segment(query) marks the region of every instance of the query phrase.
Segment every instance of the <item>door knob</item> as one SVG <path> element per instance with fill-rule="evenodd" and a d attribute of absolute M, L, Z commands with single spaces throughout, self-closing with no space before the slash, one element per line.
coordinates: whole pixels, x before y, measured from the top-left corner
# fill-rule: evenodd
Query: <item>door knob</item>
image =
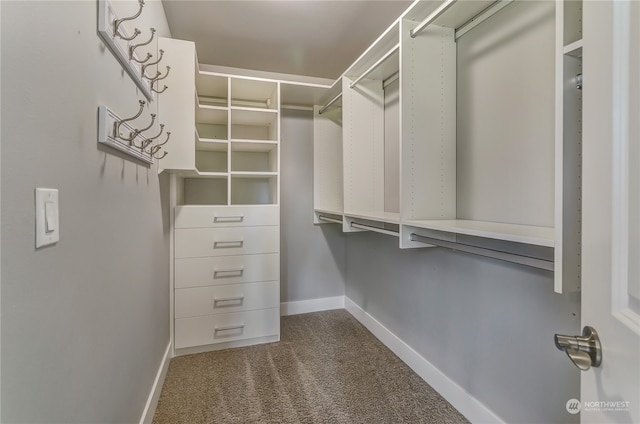
<path fill-rule="evenodd" d="M 573 363 L 582 371 L 586 371 L 592 367 L 600 367 L 602 360 L 602 353 L 600 340 L 595 329 L 589 326 L 585 326 L 581 336 L 570 336 L 555 334 L 554 338 L 556 347 L 561 351 L 565 351 Z"/>

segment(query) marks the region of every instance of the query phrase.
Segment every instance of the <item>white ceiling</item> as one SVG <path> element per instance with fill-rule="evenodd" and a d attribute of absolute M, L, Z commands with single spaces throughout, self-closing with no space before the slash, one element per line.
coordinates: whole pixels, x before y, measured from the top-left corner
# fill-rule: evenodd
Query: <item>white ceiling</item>
<path fill-rule="evenodd" d="M 280 0 L 224 1 L 162 0 L 173 38 L 195 41 L 199 63 L 336 79 L 412 2 L 407 0 Z"/>

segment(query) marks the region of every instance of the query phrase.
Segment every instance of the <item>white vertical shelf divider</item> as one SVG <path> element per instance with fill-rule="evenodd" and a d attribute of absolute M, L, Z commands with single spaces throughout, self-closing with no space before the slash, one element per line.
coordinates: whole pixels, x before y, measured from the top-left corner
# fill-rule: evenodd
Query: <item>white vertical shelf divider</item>
<path fill-rule="evenodd" d="M 555 161 L 555 209 L 554 292 L 561 293 L 579 291 L 581 275 L 580 253 L 581 247 L 581 197 L 582 91 L 577 88 L 576 76 L 582 73 L 582 30 L 581 25 L 582 1 L 557 1 L 556 6 L 555 73 L 556 83 Z"/>

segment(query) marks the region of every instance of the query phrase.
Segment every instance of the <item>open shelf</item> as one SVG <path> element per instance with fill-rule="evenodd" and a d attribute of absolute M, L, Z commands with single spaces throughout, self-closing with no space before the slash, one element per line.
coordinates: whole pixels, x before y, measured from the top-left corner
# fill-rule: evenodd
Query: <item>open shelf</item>
<path fill-rule="evenodd" d="M 277 172 L 278 168 L 278 145 L 274 143 L 260 143 L 238 142 L 231 142 L 231 172 L 255 172 L 262 173 Z"/>
<path fill-rule="evenodd" d="M 201 105 L 224 107 L 228 107 L 228 77 L 216 75 L 205 71 L 198 71 L 195 78 L 196 84 L 196 90 L 200 106 Z"/>
<path fill-rule="evenodd" d="M 231 175 L 231 205 L 247 205 L 278 204 L 278 180 L 277 173 L 261 173 L 233 172 Z"/>
<path fill-rule="evenodd" d="M 227 152 L 226 150 L 201 150 L 196 152 L 195 158 L 196 170 L 200 172 L 226 173 L 228 169 Z"/>
<path fill-rule="evenodd" d="M 228 183 L 226 175 L 218 175 L 210 174 L 205 177 L 187 177 L 181 178 L 181 195 L 178 204 L 181 205 L 226 205 L 228 201 L 227 191 Z"/>
<path fill-rule="evenodd" d="M 242 140 L 263 140 L 278 141 L 278 124 L 277 126 L 278 114 L 274 111 L 262 111 L 254 109 L 238 108 L 231 108 L 231 131 L 230 138 Z"/>
<path fill-rule="evenodd" d="M 257 108 L 265 110 L 272 110 L 277 111 L 279 105 L 278 92 L 278 86 L 277 82 L 246 78 L 239 78 L 235 77 L 231 79 L 231 101 L 230 103 L 232 107 L 242 107 Z"/>

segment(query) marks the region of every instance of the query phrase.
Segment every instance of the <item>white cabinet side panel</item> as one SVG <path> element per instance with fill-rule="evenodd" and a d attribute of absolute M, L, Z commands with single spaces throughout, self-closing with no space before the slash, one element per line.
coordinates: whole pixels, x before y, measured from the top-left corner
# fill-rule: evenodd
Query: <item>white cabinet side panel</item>
<path fill-rule="evenodd" d="M 409 37 L 409 30 L 416 26 L 416 22 L 406 20 L 402 21 L 401 61 L 401 132 L 402 136 L 401 157 L 401 211 L 403 219 L 455 219 L 456 209 L 456 47 L 453 29 L 431 25 L 414 38 Z"/>
<path fill-rule="evenodd" d="M 348 87 L 352 80 L 343 77 L 343 146 L 344 188 L 345 192 L 344 205 L 345 212 L 358 213 L 384 212 L 384 93 L 381 80 L 363 80 L 353 88 Z"/>
<path fill-rule="evenodd" d="M 195 97 L 195 44 L 192 42 L 159 37 L 158 42 L 158 49 L 165 51 L 161 64 L 170 66 L 171 70 L 167 78 L 163 80 L 160 89 L 165 85 L 169 87 L 158 98 L 159 109 L 158 118 L 161 124 L 165 125 L 164 132 L 171 132 L 171 136 L 164 149 L 168 154 L 159 163 L 159 168 L 183 170 L 195 169 L 195 109 L 194 105 Z M 164 74 L 166 69 L 160 69 Z M 160 140 L 164 140 L 164 135 Z"/>
<path fill-rule="evenodd" d="M 319 106 L 315 106 L 314 111 L 314 208 L 339 211 L 343 211 L 342 149 L 342 139 L 341 108 L 330 108 L 321 115 L 318 114 Z"/>

